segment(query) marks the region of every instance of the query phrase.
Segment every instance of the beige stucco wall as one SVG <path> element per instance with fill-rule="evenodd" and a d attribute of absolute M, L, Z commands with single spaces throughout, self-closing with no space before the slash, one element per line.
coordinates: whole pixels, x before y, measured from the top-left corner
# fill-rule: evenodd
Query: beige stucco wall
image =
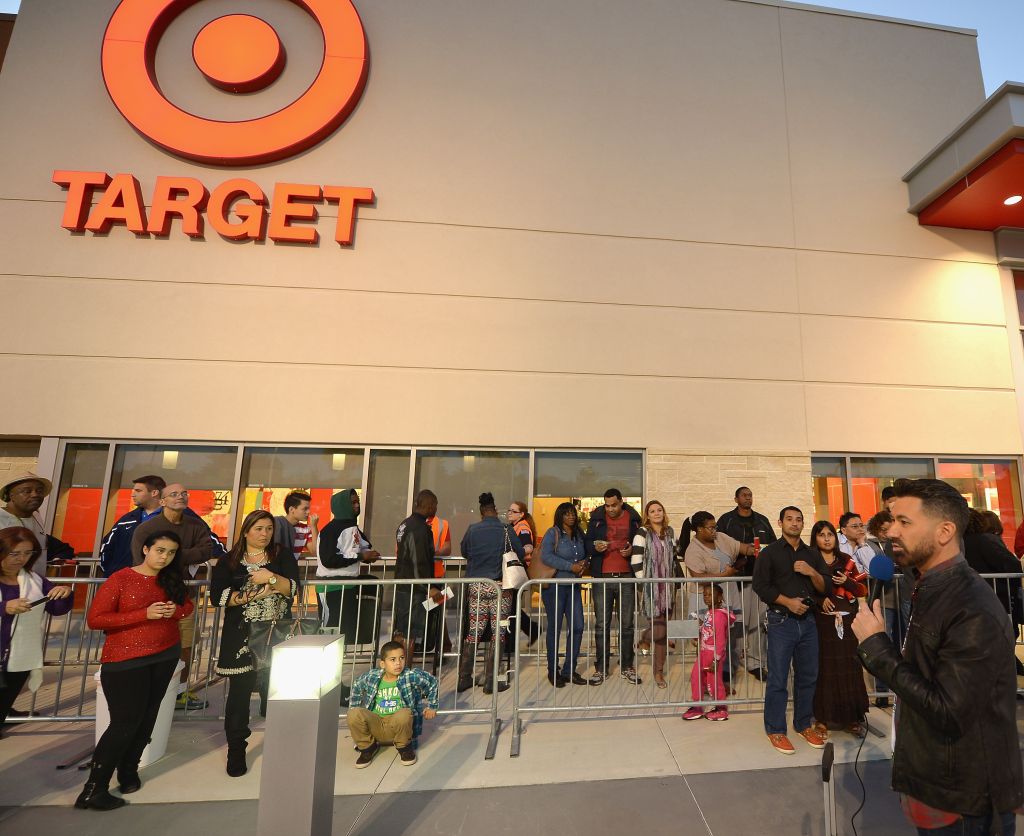
<path fill-rule="evenodd" d="M 112 107 L 99 75 L 99 44 L 115 0 L 25 3 L 0 79 L 0 294 L 30 314 L 6 321 L 0 375 L 22 381 L 32 394 L 0 431 L 41 435 L 356 443 L 632 447 L 702 450 L 849 451 L 1006 455 L 1022 448 L 999 275 L 989 234 L 923 229 L 907 214 L 902 174 L 984 97 L 974 37 L 960 33 L 740 0 L 676 0 L 666 3 L 572 0 L 554 3 L 358 2 L 373 56 L 367 91 L 349 122 L 318 147 L 277 165 L 227 171 L 175 159 L 141 139 Z M 139 238 L 118 228 L 108 236 L 71 235 L 59 227 L 64 195 L 49 179 L 54 168 L 133 172 L 148 195 L 156 175 L 193 175 L 211 187 L 230 176 L 250 176 L 269 190 L 278 182 L 371 186 L 378 205 L 361 210 L 353 248 L 234 244 L 211 233 L 205 241 Z M 291 3 L 255 0 L 247 7 L 274 23 L 289 51 L 289 70 L 264 99 L 215 93 L 180 56 L 203 21 L 234 10 L 226 0 L 206 0 L 183 14 L 166 35 L 156 62 L 168 94 L 196 109 L 233 118 L 284 104 L 317 60 L 308 21 Z M 334 226 L 326 206 L 320 230 Z"/>

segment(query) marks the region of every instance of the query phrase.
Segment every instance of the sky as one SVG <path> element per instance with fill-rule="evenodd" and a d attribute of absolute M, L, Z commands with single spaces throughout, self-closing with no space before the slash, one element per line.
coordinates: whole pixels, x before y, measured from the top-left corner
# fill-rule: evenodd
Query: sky
<path fill-rule="evenodd" d="M 1006 80 L 1024 82 L 1024 50 L 1020 50 L 1019 37 L 1024 28 L 1024 0 L 831 0 L 817 4 L 867 13 L 974 29 L 979 32 L 979 49 L 986 91 L 991 94 Z M 0 12 L 17 12 L 21 0 L 0 0 Z"/>

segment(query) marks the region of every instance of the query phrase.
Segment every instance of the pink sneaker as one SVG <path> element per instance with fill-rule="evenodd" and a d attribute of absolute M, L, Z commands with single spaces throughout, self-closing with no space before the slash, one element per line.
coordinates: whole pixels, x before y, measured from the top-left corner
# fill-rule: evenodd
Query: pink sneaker
<path fill-rule="evenodd" d="M 729 719 L 728 709 L 722 707 L 718 707 L 704 715 L 706 719 L 713 721 L 725 721 Z"/>
<path fill-rule="evenodd" d="M 695 706 L 690 708 L 682 715 L 682 719 L 688 721 L 699 719 L 703 717 L 704 713 L 701 708 Z"/>

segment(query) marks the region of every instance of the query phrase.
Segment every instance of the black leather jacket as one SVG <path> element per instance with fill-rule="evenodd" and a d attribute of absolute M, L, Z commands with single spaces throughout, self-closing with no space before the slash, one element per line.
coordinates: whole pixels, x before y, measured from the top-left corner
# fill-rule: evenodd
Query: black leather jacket
<path fill-rule="evenodd" d="M 1014 634 L 1007 614 L 990 587 L 960 556 L 949 565 L 924 575 L 914 593 L 912 615 L 902 655 L 885 634 L 874 634 L 857 647 L 864 667 L 887 684 L 897 696 L 896 738 L 892 775 L 893 789 L 941 810 L 969 815 L 1011 811 L 1024 803 L 1024 786 L 1016 720 L 1016 677 L 1014 657 Z"/>

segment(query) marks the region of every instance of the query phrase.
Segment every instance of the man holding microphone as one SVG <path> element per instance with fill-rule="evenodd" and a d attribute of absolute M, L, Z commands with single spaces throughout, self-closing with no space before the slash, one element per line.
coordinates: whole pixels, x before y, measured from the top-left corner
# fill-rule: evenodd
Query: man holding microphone
<path fill-rule="evenodd" d="M 956 489 L 942 481 L 933 479 L 897 480 L 889 538 L 902 572 L 915 575 L 912 615 L 902 650 L 887 635 L 880 601 L 861 608 L 853 623 L 863 667 L 886 683 L 896 696 L 892 785 L 910 822 L 923 834 L 989 834 L 994 818 L 999 820 L 1004 836 L 1015 832 L 1015 811 L 1024 801 L 1024 786 L 1016 720 L 1016 683 L 1013 628 L 989 584 L 966 564 L 960 543 L 968 518 L 968 505 Z"/>

